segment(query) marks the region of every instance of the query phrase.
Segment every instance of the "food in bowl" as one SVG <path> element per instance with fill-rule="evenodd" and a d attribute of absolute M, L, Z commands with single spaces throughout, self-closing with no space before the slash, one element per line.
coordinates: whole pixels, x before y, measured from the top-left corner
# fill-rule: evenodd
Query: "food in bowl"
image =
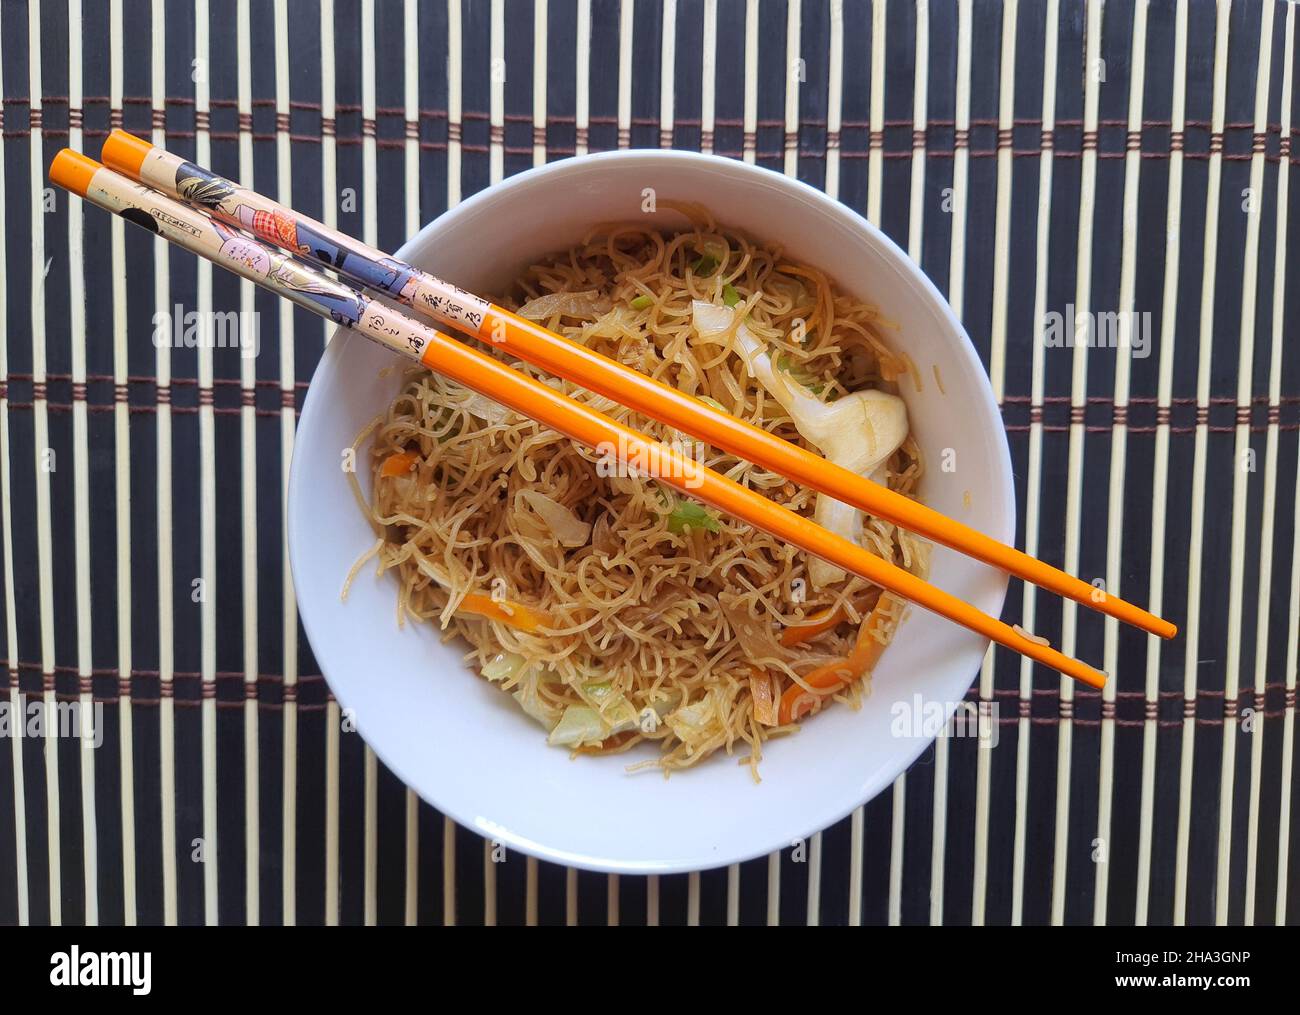
<path fill-rule="evenodd" d="M 356 491 L 377 537 L 352 574 L 371 561 L 398 577 L 397 620 L 433 623 L 472 646 L 467 660 L 546 729 L 549 744 L 581 753 L 617 753 L 649 740 L 659 745 L 659 755 L 632 768 L 685 769 L 722 750 L 749 764 L 756 774 L 764 740 L 797 729 L 801 720 L 836 701 L 856 706 L 869 689 L 870 673 L 901 619 L 902 603 L 863 580 L 736 521 L 445 379 L 418 369 L 406 375 L 397 398 L 357 437 L 357 448 L 370 441 L 371 499 Z M 843 294 L 821 270 L 787 260 L 779 248 L 719 226 L 702 207 L 675 205 L 692 223 L 686 230 L 662 231 L 650 222 L 599 227 L 572 249 L 542 259 L 524 272 L 504 301 L 522 316 L 903 493 L 913 495 L 924 466 L 895 383 L 913 366 L 885 340 L 890 327 L 872 305 Z M 690 438 L 611 401 L 516 361 L 511 364 L 924 577 L 929 546 L 903 530 Z"/>

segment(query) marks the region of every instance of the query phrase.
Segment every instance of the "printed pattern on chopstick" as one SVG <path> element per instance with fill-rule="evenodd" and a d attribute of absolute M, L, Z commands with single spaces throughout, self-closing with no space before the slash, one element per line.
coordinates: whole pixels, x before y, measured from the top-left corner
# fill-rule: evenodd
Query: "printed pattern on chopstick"
<path fill-rule="evenodd" d="M 372 289 L 385 292 L 407 303 L 417 303 L 427 309 L 439 320 L 449 324 L 463 323 L 478 330 L 483 324 L 489 301 L 390 258 L 373 258 L 363 245 L 339 232 L 311 225 L 294 215 L 284 213 L 280 205 L 158 147 L 152 148 L 139 167 L 141 182 L 175 193 L 270 243 L 296 254 L 308 255 L 343 272 Z M 359 315 L 341 312 L 333 318 L 340 323 L 355 323 Z"/>

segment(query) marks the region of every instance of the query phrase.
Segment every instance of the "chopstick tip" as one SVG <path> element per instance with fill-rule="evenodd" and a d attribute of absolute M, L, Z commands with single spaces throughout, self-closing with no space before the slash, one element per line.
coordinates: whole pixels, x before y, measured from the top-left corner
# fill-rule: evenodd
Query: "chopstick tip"
<path fill-rule="evenodd" d="M 105 140 L 101 152 L 101 159 L 105 165 L 128 176 L 136 177 L 146 157 L 153 147 L 151 143 L 119 128 L 113 130 Z"/>
<path fill-rule="evenodd" d="M 1104 671 L 1098 670 L 1081 661 L 1065 657 L 1071 665 L 1059 670 L 1065 675 L 1087 686 L 1097 690 L 1103 689 L 1109 681 L 1109 675 Z"/>
<path fill-rule="evenodd" d="M 52 183 L 80 196 L 85 196 L 92 177 L 103 166 L 86 156 L 69 148 L 64 148 L 56 154 L 50 165 L 49 176 Z"/>

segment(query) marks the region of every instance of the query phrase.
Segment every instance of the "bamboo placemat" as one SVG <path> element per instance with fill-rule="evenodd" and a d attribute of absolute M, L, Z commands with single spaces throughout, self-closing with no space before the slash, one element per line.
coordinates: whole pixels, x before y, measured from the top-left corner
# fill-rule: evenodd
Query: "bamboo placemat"
<path fill-rule="evenodd" d="M 1285 3 L 859 0 L 510 0 L 149 3 L 4 2 L 0 14 L 2 86 L 0 454 L 8 699 L 103 703 L 103 745 L 92 751 L 65 737 L 0 738 L 0 923 L 486 922 L 677 923 L 1275 923 L 1300 914 L 1291 823 L 1300 560 L 1296 552 L 1300 369 L 1295 241 L 1296 6 Z M 679 146 L 750 160 L 821 187 L 882 226 L 923 265 L 963 318 L 1002 403 L 1016 471 L 1020 546 L 1169 616 L 1184 634 L 1164 646 L 1013 583 L 1005 615 L 1113 673 L 1106 695 L 1079 690 L 1003 651 L 990 654 L 969 697 L 994 720 L 998 746 L 941 738 L 890 791 L 808 842 L 731 869 L 660 878 L 604 877 L 506 855 L 414 799 L 343 724 L 298 626 L 282 542 L 283 493 L 298 408 L 329 329 L 50 190 L 44 167 L 63 144 L 95 154 L 110 127 L 122 125 L 388 249 L 460 199 L 535 163 L 620 146 Z M 154 346 L 154 313 L 175 308 L 261 311 L 260 354 Z M 1135 314 L 1141 328 L 1127 348 L 1053 344 L 1047 322 L 1068 312 Z"/>

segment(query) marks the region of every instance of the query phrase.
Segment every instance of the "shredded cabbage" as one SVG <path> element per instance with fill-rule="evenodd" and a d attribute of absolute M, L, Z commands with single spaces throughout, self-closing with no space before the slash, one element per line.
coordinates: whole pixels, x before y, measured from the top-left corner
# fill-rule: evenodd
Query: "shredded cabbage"
<path fill-rule="evenodd" d="M 694 328 L 701 337 L 710 337 L 727 332 L 731 327 L 734 321 L 734 311 L 728 306 L 718 306 L 705 301 L 695 300 L 692 304 Z"/>
<path fill-rule="evenodd" d="M 585 326 L 582 332 L 582 341 L 591 338 L 603 338 L 615 340 L 624 340 L 638 335 L 638 314 L 621 306 L 617 306 L 597 318 L 594 322 Z M 636 307 L 635 300 L 632 305 L 634 310 L 645 309 Z"/>
<path fill-rule="evenodd" d="M 509 418 L 510 410 L 491 399 L 460 385 L 450 386 L 448 405 L 452 408 L 459 408 L 484 421 L 494 425 L 504 424 Z"/>
<path fill-rule="evenodd" d="M 664 720 L 676 736 L 684 743 L 693 748 L 697 748 L 719 735 L 723 730 L 714 694 L 710 691 L 698 700 L 684 704 L 668 714 Z"/>
<path fill-rule="evenodd" d="M 526 489 L 518 492 L 515 496 L 536 514 L 561 545 L 567 547 L 578 547 L 587 544 L 591 531 L 591 525 L 578 519 L 572 510 L 539 491 Z"/>
<path fill-rule="evenodd" d="M 578 292 L 562 292 L 543 295 L 527 302 L 517 312 L 519 316 L 536 321 L 545 321 L 557 314 L 581 318 L 593 317 L 607 312 L 611 305 L 610 299 L 599 295 L 595 289 Z"/>
<path fill-rule="evenodd" d="M 600 713 L 586 705 L 569 705 L 565 710 L 559 722 L 551 731 L 548 737 L 548 744 L 555 746 L 579 747 L 588 744 L 598 744 L 609 734 L 610 728 L 602 719 Z"/>
<path fill-rule="evenodd" d="M 905 404 L 897 396 L 873 389 L 858 390 L 832 402 L 822 402 L 783 371 L 776 369 L 764 343 L 742 321 L 735 327 L 734 340 L 751 373 L 787 411 L 800 434 L 832 462 L 879 484 L 885 481 L 883 465 L 907 437 L 909 430 Z M 862 546 L 862 511 L 823 495 L 818 495 L 813 518 L 818 524 Z M 724 333 L 734 325 L 734 308 L 694 300 L 693 319 L 696 330 L 702 337 Z M 845 571 L 813 556 L 809 561 L 809 579 L 816 589 L 845 579 Z"/>
<path fill-rule="evenodd" d="M 520 676 L 519 688 L 512 694 L 525 713 L 549 730 L 556 726 L 561 717 L 558 709 L 548 704 L 539 694 L 540 675 L 535 668 L 526 668 Z"/>
<path fill-rule="evenodd" d="M 524 657 L 515 653 L 501 652 L 481 668 L 481 673 L 484 678 L 492 682 L 500 681 L 507 685 L 511 684 L 526 664 Z"/>
<path fill-rule="evenodd" d="M 603 721 L 609 728 L 610 735 L 628 731 L 636 728 L 638 724 L 636 710 L 623 694 L 615 691 L 611 683 L 606 681 L 585 685 L 583 697 L 597 709 Z"/>

